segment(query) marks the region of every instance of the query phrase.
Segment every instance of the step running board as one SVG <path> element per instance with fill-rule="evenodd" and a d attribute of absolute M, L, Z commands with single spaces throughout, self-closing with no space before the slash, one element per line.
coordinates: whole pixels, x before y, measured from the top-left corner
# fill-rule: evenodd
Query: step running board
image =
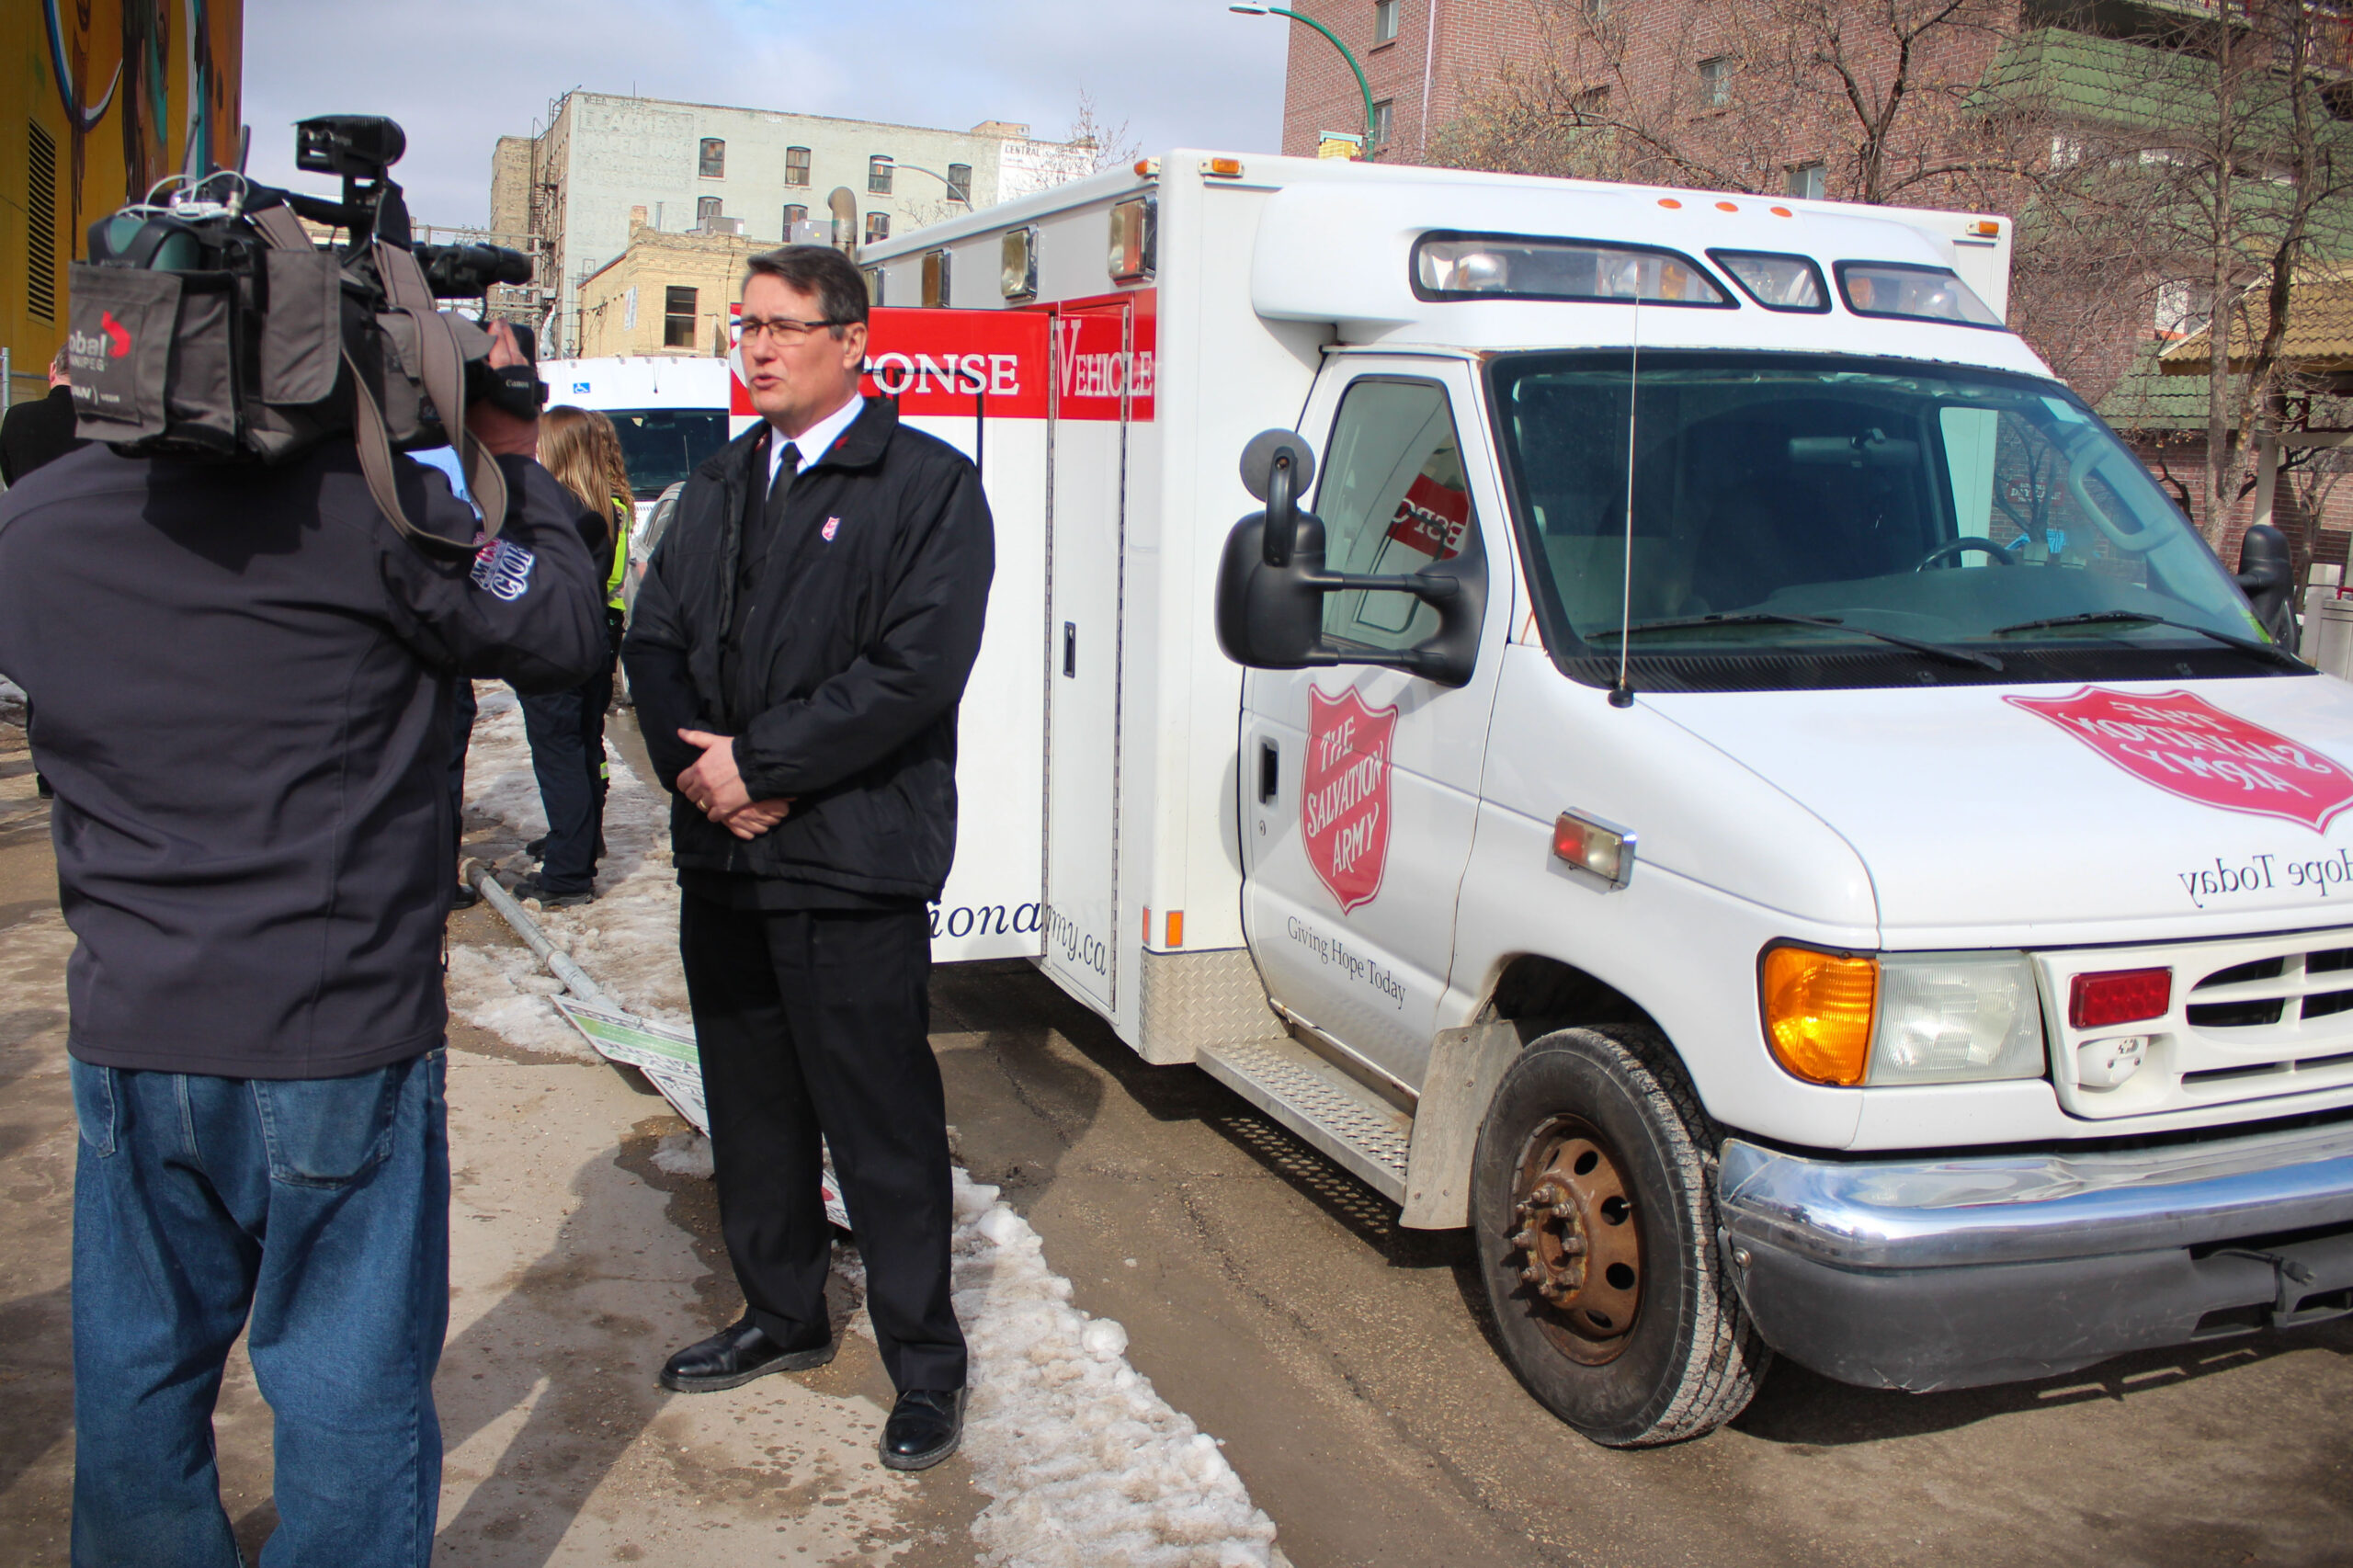
<path fill-rule="evenodd" d="M 1256 1040 L 1200 1046 L 1196 1060 L 1206 1072 L 1392 1202 L 1404 1202 L 1412 1117 L 1289 1036 Z"/>

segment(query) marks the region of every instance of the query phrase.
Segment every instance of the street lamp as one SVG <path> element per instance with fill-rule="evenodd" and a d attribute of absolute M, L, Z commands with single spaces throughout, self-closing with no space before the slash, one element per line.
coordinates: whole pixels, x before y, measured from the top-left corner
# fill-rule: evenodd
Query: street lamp
<path fill-rule="evenodd" d="M 924 166 L 896 161 L 893 166 L 924 173 L 940 180 L 947 188 L 946 199 L 952 202 L 961 202 L 972 210 L 972 205 L 968 193 L 960 194 L 957 184 L 947 176 Z"/>
<path fill-rule="evenodd" d="M 1375 154 L 1375 116 L 1374 106 L 1367 78 L 1352 51 L 1328 27 L 1313 17 L 1281 6 L 1237 4 L 1229 6 L 1229 10 L 1236 14 L 1250 16 L 1276 15 L 1306 24 L 1320 33 L 1337 49 L 1354 74 L 1362 95 L 1365 117 L 1364 153 L 1366 161 L 1372 161 Z"/>

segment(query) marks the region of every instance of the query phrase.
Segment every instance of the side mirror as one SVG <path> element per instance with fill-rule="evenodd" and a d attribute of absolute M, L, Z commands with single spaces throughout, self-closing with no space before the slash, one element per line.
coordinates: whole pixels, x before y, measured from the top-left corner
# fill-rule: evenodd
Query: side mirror
<path fill-rule="evenodd" d="M 2290 622 L 2294 583 L 2290 544 L 2283 532 L 2271 525 L 2256 525 L 2245 530 L 2236 579 L 2263 629 L 2284 646 L 2292 644 Z"/>
<path fill-rule="evenodd" d="M 1254 668 L 1293 669 L 1358 664 L 1404 669 L 1452 687 L 1467 684 L 1474 669 L 1485 596 L 1485 563 L 1475 532 L 1466 535 L 1463 553 L 1446 562 L 1446 569 L 1403 575 L 1336 574 L 1324 571 L 1325 533 L 1321 520 L 1297 508 L 1296 496 L 1313 476 L 1313 465 L 1303 440 L 1291 431 L 1271 430 L 1253 438 L 1245 450 L 1242 466 L 1245 487 L 1267 506 L 1232 528 L 1221 560 L 1216 594 L 1216 629 L 1221 648 L 1237 663 Z M 1419 646 L 1403 650 L 1334 646 L 1322 637 L 1324 596 L 1355 589 L 1406 593 L 1438 608 L 1439 628 Z"/>

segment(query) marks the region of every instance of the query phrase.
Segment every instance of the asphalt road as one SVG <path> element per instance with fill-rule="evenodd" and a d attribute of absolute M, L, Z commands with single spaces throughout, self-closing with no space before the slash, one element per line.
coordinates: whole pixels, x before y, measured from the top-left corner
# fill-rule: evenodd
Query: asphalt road
<path fill-rule="evenodd" d="M 2353 1320 L 2172 1353 L 2141 1355 L 2041 1383 L 1926 1396 L 1851 1389 L 1781 1364 L 1745 1415 L 1711 1437 L 1668 1449 L 1619 1453 L 1589 1445 L 1522 1392 L 1490 1345 L 1463 1233 L 1403 1231 L 1392 1208 L 1194 1068 L 1145 1066 L 1091 1016 L 1024 964 L 943 969 L 935 983 L 936 1035 L 964 1159 L 977 1179 L 1000 1183 L 1043 1236 L 1049 1263 L 1074 1283 L 1077 1304 L 1127 1325 L 1133 1365 L 1219 1439 L 1300 1568 L 1422 1568 L 1536 1564 L 2353 1564 Z"/>

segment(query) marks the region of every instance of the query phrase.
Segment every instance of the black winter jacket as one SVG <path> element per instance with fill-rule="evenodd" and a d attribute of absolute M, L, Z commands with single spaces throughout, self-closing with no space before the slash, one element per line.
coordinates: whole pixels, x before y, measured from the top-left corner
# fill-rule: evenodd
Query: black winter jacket
<path fill-rule="evenodd" d="M 97 1065 L 261 1079 L 338 1077 L 392 1063 L 440 1045 L 447 1026 L 440 957 L 457 843 L 447 783 L 458 671 L 548 690 L 579 684 L 607 657 L 604 615 L 584 532 L 597 526 L 542 467 L 502 458 L 511 499 L 500 542 L 482 556 L 426 553 L 397 534 L 372 500 L 347 439 L 278 469 L 124 458 L 96 445 L 48 464 L 0 498 L 0 665 L 34 699 L 33 760 L 56 789 L 53 830 L 63 915 L 80 941 L 68 967 L 71 1052 Z M 460 544 L 474 537 L 476 518 L 437 472 L 396 459 L 397 483 L 410 517 Z"/>
<path fill-rule="evenodd" d="M 889 403 L 874 399 L 825 455 L 796 477 L 744 619 L 736 691 L 722 690 L 721 642 L 735 608 L 740 547 L 750 486 L 767 484 L 768 426 L 760 426 L 701 465 L 689 479 L 637 594 L 622 655 L 650 756 L 665 788 L 702 754 L 676 734 L 683 727 L 734 735 L 735 761 L 753 799 L 792 798 L 792 812 L 776 829 L 745 842 L 674 797 L 674 858 L 681 870 L 747 873 L 880 898 L 936 899 L 950 867 L 956 840 L 956 710 L 980 645 L 994 559 L 993 523 L 973 466 L 946 443 L 902 426 Z"/>

